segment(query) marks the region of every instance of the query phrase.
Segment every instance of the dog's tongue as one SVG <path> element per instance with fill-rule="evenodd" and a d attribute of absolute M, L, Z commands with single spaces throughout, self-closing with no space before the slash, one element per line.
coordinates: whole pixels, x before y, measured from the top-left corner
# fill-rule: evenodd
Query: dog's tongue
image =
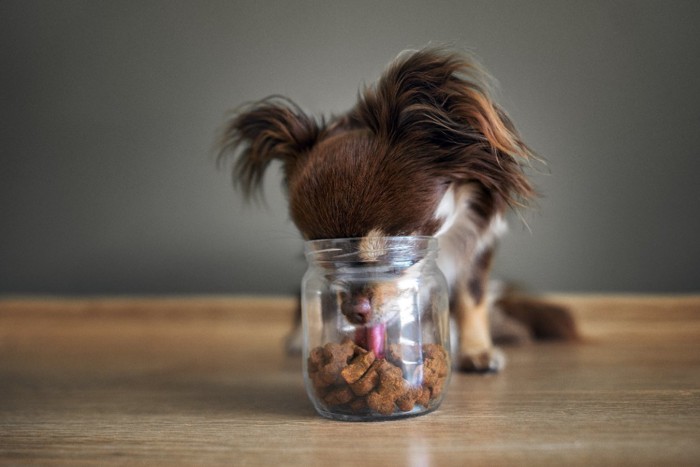
<path fill-rule="evenodd" d="M 357 328 L 355 339 L 356 344 L 365 347 L 368 351 L 372 351 L 377 359 L 384 358 L 385 334 L 386 327 L 384 323 L 378 323 L 359 328 Z"/>

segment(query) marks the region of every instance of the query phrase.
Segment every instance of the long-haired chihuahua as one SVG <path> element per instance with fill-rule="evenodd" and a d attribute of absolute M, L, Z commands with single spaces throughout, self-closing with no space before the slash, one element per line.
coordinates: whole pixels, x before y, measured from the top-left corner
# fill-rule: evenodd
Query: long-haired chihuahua
<path fill-rule="evenodd" d="M 492 99 L 491 79 L 472 57 L 445 48 L 432 47 L 402 53 L 389 65 L 376 84 L 361 91 L 356 105 L 346 113 L 327 120 L 310 117 L 289 99 L 274 95 L 239 110 L 225 126 L 221 147 L 221 157 L 234 156 L 234 177 L 248 196 L 258 188 L 267 167 L 274 159 L 282 162 L 291 218 L 306 240 L 357 237 L 371 239 L 389 236 L 435 236 L 439 244 L 438 263 L 450 286 L 450 311 L 457 326 L 457 366 L 464 371 L 494 371 L 503 367 L 503 355 L 494 347 L 490 323 L 489 275 L 498 237 L 505 231 L 505 215 L 508 209 L 524 207 L 536 194 L 523 169 L 537 159 L 502 108 Z M 572 337 L 575 333 L 572 320 L 562 309 L 510 301 L 509 315 L 519 322 L 510 328 L 547 337 Z"/>

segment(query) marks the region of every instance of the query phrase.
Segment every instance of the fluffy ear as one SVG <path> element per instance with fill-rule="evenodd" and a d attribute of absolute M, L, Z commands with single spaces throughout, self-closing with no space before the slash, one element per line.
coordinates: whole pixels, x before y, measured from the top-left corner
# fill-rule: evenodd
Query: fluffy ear
<path fill-rule="evenodd" d="M 281 96 L 271 96 L 237 111 L 226 125 L 221 140 L 219 156 L 220 161 L 230 155 L 237 157 L 233 170 L 234 183 L 241 183 L 244 194 L 249 198 L 260 186 L 264 173 L 270 162 L 276 159 L 281 160 L 286 178 L 288 178 L 297 163 L 316 142 L 322 130 L 315 120 L 307 115 L 293 102 Z"/>
<path fill-rule="evenodd" d="M 357 106 L 350 115 L 352 119 L 369 127 L 377 136 L 388 139 L 392 144 L 411 149 L 416 156 L 432 158 L 431 165 L 439 169 L 450 179 L 458 181 L 477 181 L 492 193 L 497 204 L 520 205 L 534 194 L 533 190 L 520 165 L 536 157 L 522 140 L 504 111 L 493 101 L 489 89 L 489 77 L 474 60 L 441 48 L 427 48 L 422 50 L 403 53 L 392 63 L 374 87 L 364 91 Z"/>

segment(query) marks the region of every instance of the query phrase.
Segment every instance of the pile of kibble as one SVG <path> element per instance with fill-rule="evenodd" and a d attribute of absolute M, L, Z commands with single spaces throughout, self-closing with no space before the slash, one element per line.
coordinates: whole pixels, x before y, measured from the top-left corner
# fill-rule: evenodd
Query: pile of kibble
<path fill-rule="evenodd" d="M 427 408 L 430 401 L 439 397 L 447 377 L 449 364 L 446 351 L 442 346 L 435 344 L 426 344 L 422 346 L 423 362 L 418 370 L 423 374 L 419 385 L 412 385 L 404 378 L 401 368 L 401 354 L 398 346 L 391 346 L 385 358 L 376 358 L 374 353 L 357 345 L 348 338 L 341 343 L 328 343 L 313 349 L 308 358 L 308 373 L 319 399 L 329 407 L 335 409 L 342 408 L 354 413 L 363 413 L 369 409 L 382 415 L 390 415 L 396 411 L 407 412 L 412 410 L 416 404 Z"/>

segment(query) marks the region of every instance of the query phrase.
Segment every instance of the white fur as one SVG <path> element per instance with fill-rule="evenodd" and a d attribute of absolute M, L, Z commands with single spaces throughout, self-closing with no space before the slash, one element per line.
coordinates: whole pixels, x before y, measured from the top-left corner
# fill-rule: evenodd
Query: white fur
<path fill-rule="evenodd" d="M 474 187 L 468 184 L 457 186 L 453 185 L 446 191 L 435 212 L 435 218 L 444 220 L 436 235 L 439 243 L 438 264 L 451 288 L 459 278 L 460 274 L 464 274 L 472 258 L 484 250 L 493 246 L 497 238 L 507 231 L 507 224 L 502 215 L 498 214 L 491 221 L 485 231 L 480 231 L 470 214 L 470 205 L 474 196 Z"/>
<path fill-rule="evenodd" d="M 454 224 L 459 214 L 459 211 L 456 206 L 456 201 L 454 191 L 454 187 L 450 186 L 441 200 L 435 212 L 434 217 L 435 219 L 439 219 L 443 221 L 443 223 L 440 228 L 434 236 L 439 237 L 448 231 Z"/>

